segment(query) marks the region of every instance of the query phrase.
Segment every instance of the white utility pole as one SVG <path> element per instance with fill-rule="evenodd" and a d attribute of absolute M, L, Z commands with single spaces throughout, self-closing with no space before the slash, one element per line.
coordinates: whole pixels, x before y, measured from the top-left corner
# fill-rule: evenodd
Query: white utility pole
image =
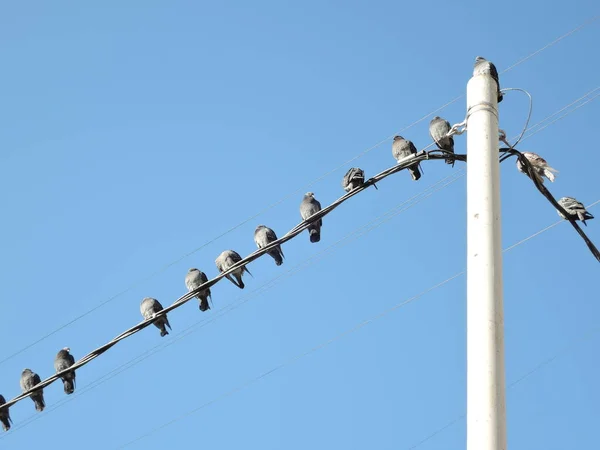
<path fill-rule="evenodd" d="M 497 84 L 489 74 L 472 77 L 467 86 L 467 245 L 467 450 L 506 450 L 506 425 L 503 298 L 500 195 Z"/>

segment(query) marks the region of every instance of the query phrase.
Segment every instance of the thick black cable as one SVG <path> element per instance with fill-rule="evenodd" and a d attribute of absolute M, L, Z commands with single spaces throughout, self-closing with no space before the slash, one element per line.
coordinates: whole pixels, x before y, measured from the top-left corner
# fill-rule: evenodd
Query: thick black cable
<path fill-rule="evenodd" d="M 527 176 L 531 179 L 534 185 L 537 189 L 566 219 L 577 232 L 584 241 L 588 247 L 593 256 L 600 262 L 600 252 L 574 219 L 571 219 L 572 215 L 564 209 L 550 192 L 535 172 L 535 169 L 528 159 L 519 151 L 513 148 L 502 148 L 499 150 L 507 155 L 501 159 L 504 161 L 515 155 L 524 168 Z"/>
<path fill-rule="evenodd" d="M 383 171 L 369 179 L 362 185 L 347 193 L 309 218 L 301 222 L 284 236 L 264 247 L 257 250 L 235 264 L 212 279 L 177 299 L 174 303 L 157 313 L 151 318 L 143 321 L 120 334 L 110 341 L 87 354 L 70 367 L 47 378 L 30 390 L 19 395 L 0 406 L 0 411 L 28 397 L 33 393 L 53 383 L 66 373 L 80 368 L 107 351 L 119 342 L 135 334 L 150 325 L 158 318 L 163 316 L 187 302 L 204 290 L 211 287 L 227 275 L 259 258 L 275 247 L 292 239 L 304 231 L 314 222 L 324 217 L 347 200 L 391 175 L 426 160 L 444 160 L 445 156 L 435 155 L 435 150 L 430 152 L 422 150 L 399 163 Z M 459 161 L 465 155 L 457 155 Z"/>

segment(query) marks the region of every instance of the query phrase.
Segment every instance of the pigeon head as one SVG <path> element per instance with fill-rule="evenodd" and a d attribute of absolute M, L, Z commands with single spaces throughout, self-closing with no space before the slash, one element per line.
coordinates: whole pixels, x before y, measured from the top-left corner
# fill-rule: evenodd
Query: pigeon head
<path fill-rule="evenodd" d="M 265 226 L 261 224 L 262 225 L 258 225 L 256 229 L 257 230 L 262 229 L 260 228 L 265 228 Z"/>
<path fill-rule="evenodd" d="M 307 197 L 314 197 L 314 193 L 312 192 L 308 192 L 304 195 Z"/>
<path fill-rule="evenodd" d="M 397 135 L 398 136 L 394 136 L 394 141 L 401 140 L 405 139 L 401 136 Z"/>
<path fill-rule="evenodd" d="M 67 351 L 66 352 L 70 353 L 70 349 L 69 347 L 65 347 L 61 350 Z"/>
<path fill-rule="evenodd" d="M 190 268 L 188 271 L 189 272 L 196 271 L 199 269 L 195 268 Z"/>
<path fill-rule="evenodd" d="M 480 56 L 477 56 L 475 59 L 475 61 L 476 63 L 484 61 L 486 61 L 486 59 Z"/>

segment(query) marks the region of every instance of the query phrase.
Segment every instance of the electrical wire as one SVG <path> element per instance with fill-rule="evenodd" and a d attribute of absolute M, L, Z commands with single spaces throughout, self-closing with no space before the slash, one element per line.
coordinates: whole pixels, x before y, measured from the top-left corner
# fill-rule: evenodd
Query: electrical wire
<path fill-rule="evenodd" d="M 172 424 L 189 416 L 233 394 L 242 390 L 275 372 L 298 361 L 306 356 L 324 348 L 346 336 L 355 332 L 361 329 L 367 325 L 376 321 L 420 298 L 428 293 L 445 285 L 459 277 L 466 274 L 466 269 L 457 273 L 413 296 L 396 304 L 348 329 L 338 334 L 332 338 L 297 355 L 226 392 L 206 402 L 147 432 L 117 448 L 123 449 L 167 427 Z M 510 246 L 503 250 L 503 253 L 507 252 L 539 235 L 556 225 L 553 224 Z M 450 424 L 445 425 L 442 429 L 436 431 L 431 437 L 438 434 L 445 429 L 460 420 L 463 416 L 454 419 Z M 431 438 L 427 438 L 411 448 L 414 449 Z M 522 377 L 516 382 L 513 385 L 521 381 L 526 377 Z M 600 199 L 593 203 L 595 204 L 600 203 Z M 526 375 L 527 376 L 536 371 L 535 370 Z"/>
<path fill-rule="evenodd" d="M 196 248 L 148 275 L 138 280 L 128 287 L 83 313 L 77 316 L 4 358 L 0 360 L 0 365 L 33 347 L 48 338 L 113 301 L 123 295 L 131 291 L 138 286 L 162 273 L 166 270 L 221 238 L 297 194 L 301 192 L 347 165 L 360 158 L 394 137 L 394 135 L 399 134 L 411 128 L 419 123 L 463 98 L 464 94 L 453 99 L 422 117 L 399 131 L 374 145 L 310 182 L 303 187 L 296 190 L 225 231 Z M 573 29 L 513 64 L 504 70 L 500 74 L 506 73 L 545 50 L 553 46 L 574 33 L 586 27 L 597 20 L 600 16 L 595 16 Z"/>
<path fill-rule="evenodd" d="M 437 159 L 442 160 L 444 156 L 433 155 L 422 150 L 391 167 L 368 179 L 363 185 L 352 190 L 299 224 L 282 237 L 257 250 L 231 266 L 226 270 L 197 288 L 185 294 L 179 298 L 171 305 L 154 314 L 152 318 L 143 321 L 120 334 L 107 343 L 90 352 L 68 368 L 49 377 L 39 383 L 33 388 L 21 394 L 0 406 L 0 410 L 7 408 L 54 382 L 66 373 L 74 371 L 90 362 L 108 350 L 121 341 L 135 334 L 150 325 L 157 319 L 164 316 L 192 299 L 199 293 L 211 287 L 223 278 L 259 258 L 275 247 L 281 245 L 299 235 L 314 222 L 321 219 L 347 200 L 391 175 L 413 166 L 425 160 Z"/>
<path fill-rule="evenodd" d="M 0 410 L 10 407 L 15 403 L 29 396 L 37 390 L 45 387 L 60 378 L 62 374 L 79 368 L 97 357 L 122 340 L 138 332 L 150 324 L 157 318 L 164 315 L 188 301 L 201 291 L 212 286 L 226 275 L 249 263 L 268 252 L 270 249 L 287 241 L 298 235 L 312 223 L 326 215 L 346 200 L 388 176 L 426 159 L 445 159 L 445 156 L 437 156 L 423 150 L 400 163 L 387 169 L 368 180 L 361 186 L 349 192 L 330 205 L 308 219 L 302 222 L 281 238 L 265 247 L 256 251 L 195 290 L 188 293 L 178 299 L 170 306 L 157 313 L 154 318 L 146 320 L 127 330 L 104 345 L 86 355 L 69 368 L 44 380 L 33 389 L 18 396 L 0 406 Z M 456 180 L 464 176 L 464 168 L 456 174 Z M 464 155 L 456 155 L 458 159 L 464 159 Z M 569 114 L 577 109 L 575 107 Z M 426 149 L 434 145 L 430 144 Z M 532 133 L 529 137 L 536 133 Z"/>
<path fill-rule="evenodd" d="M 171 340 L 159 344 L 117 367 L 106 374 L 93 381 L 88 385 L 76 391 L 74 395 L 69 395 L 50 407 L 45 409 L 45 415 L 33 414 L 12 428 L 10 434 L 1 435 L 0 439 L 12 435 L 30 424 L 52 412 L 122 373 L 134 367 L 138 364 L 210 324 L 275 286 L 277 281 L 283 278 L 292 276 L 318 262 L 338 249 L 361 237 L 409 209 L 461 178 L 454 173 L 440 180 L 429 188 L 405 201 L 353 231 L 321 251 L 304 260 L 284 273 L 273 278 L 246 295 L 240 297 L 233 303 L 218 311 L 217 314 L 208 319 L 204 319 L 173 335 Z"/>

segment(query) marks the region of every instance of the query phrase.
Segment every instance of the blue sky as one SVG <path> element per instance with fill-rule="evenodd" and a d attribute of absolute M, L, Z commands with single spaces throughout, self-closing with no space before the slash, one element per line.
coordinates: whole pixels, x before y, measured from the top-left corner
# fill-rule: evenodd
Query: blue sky
<path fill-rule="evenodd" d="M 2 192 L 1 259 L 0 393 L 10 399 L 19 393 L 19 372 L 27 366 L 45 378 L 53 373 L 53 356 L 68 345 L 77 359 L 140 320 L 139 302 L 148 295 L 167 305 L 185 292 L 184 277 L 190 266 L 215 276 L 215 256 L 229 248 L 246 255 L 255 250 L 252 233 L 257 224 L 267 224 L 281 236 L 298 223 L 301 195 L 310 189 L 325 206 L 343 194 L 340 179 L 350 166 L 359 166 L 370 176 L 394 164 L 389 140 L 347 165 L 342 164 L 465 92 L 476 54 L 492 59 L 501 71 L 599 13 L 592 1 L 576 1 L 549 9 L 546 2 L 421 2 L 244 2 L 138 1 L 70 2 L 6 1 L 0 12 L 1 97 L 0 188 Z M 418 183 L 403 171 L 350 200 L 325 219 L 320 244 L 310 244 L 306 232 L 283 247 L 287 259 L 280 268 L 267 256 L 251 264 L 243 292 L 225 280 L 213 288 L 214 309 L 202 314 L 192 301 L 168 315 L 174 331 L 163 339 L 153 326 L 126 340 L 78 372 L 77 392 L 67 399 L 59 382 L 45 389 L 47 410 L 37 414 L 29 398 L 12 407 L 13 430 L 1 436 L 1 448 L 26 449 L 35 447 L 109 449 L 123 445 L 203 405 L 210 404 L 126 448 L 137 449 L 187 448 L 318 449 L 410 449 L 462 415 L 466 404 L 466 280 L 464 275 L 306 356 L 293 359 L 462 271 L 465 266 L 465 180 L 464 176 L 365 234 L 329 247 L 453 173 L 460 175 L 461 166 L 429 161 Z M 572 229 L 564 223 L 504 254 L 507 384 L 535 371 L 507 391 L 509 447 L 514 450 L 593 448 L 597 442 L 599 379 L 597 318 L 600 308 L 592 296 L 598 264 Z M 533 125 L 597 87 L 600 63 L 593 56 L 600 32 L 600 19 L 502 75 L 501 86 L 526 88 L 534 96 Z M 520 148 L 541 154 L 560 172 L 550 188 L 557 197 L 574 196 L 586 204 L 600 200 L 599 155 L 594 146 L 600 102 L 593 101 L 524 141 Z M 555 222 L 559 216 L 510 161 L 502 166 L 503 245 L 507 247 Z M 500 125 L 511 137 L 519 133 L 528 111 L 523 94 L 508 93 L 500 108 Z M 416 447 L 420 450 L 465 448 L 465 421 L 460 420 Z M 429 144 L 428 118 L 401 133 L 421 149 Z M 464 97 L 438 113 L 453 123 L 463 120 Z M 110 302 L 6 361 L 7 357 L 111 298 Z M 585 231 L 600 245 L 600 224 L 592 220 Z M 260 215 L 205 246 L 208 242 L 261 211 Z M 292 359 L 291 363 L 246 386 L 260 375 Z M 456 150 L 465 151 L 465 136 L 456 138 Z M 140 361 L 107 380 L 112 370 Z"/>

